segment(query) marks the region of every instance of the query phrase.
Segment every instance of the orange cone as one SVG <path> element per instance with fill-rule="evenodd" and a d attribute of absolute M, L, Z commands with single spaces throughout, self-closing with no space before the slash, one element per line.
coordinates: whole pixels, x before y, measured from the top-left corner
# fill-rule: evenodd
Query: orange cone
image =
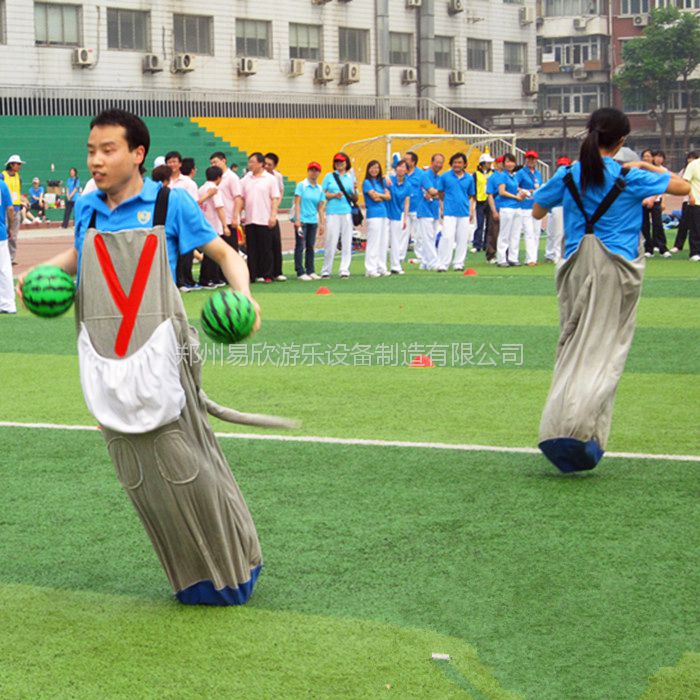
<path fill-rule="evenodd" d="M 464 272 L 464 276 L 477 276 L 477 271 L 473 268 L 467 268 Z"/>
<path fill-rule="evenodd" d="M 321 287 L 316 291 L 316 295 L 330 295 L 333 293 L 326 287 Z"/>
<path fill-rule="evenodd" d="M 435 367 L 434 363 L 431 358 L 427 355 L 418 355 L 413 357 L 410 366 L 413 367 Z"/>

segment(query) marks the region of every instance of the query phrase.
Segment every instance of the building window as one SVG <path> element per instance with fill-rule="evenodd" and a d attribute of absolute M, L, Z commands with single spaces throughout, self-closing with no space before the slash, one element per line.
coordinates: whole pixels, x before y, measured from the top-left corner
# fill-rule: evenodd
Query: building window
<path fill-rule="evenodd" d="M 81 7 L 77 5 L 69 5 L 50 3 L 36 2 L 34 6 L 35 28 L 35 43 L 39 45 L 62 46 L 80 46 L 80 32 Z"/>
<path fill-rule="evenodd" d="M 453 41 L 452 37 L 440 36 L 435 36 L 435 64 L 436 68 L 453 69 Z"/>
<path fill-rule="evenodd" d="M 548 86 L 543 89 L 540 95 L 540 105 L 543 110 L 559 114 L 588 115 L 607 102 L 607 87 L 603 85 L 568 85 L 559 87 Z"/>
<path fill-rule="evenodd" d="M 700 0 L 676 0 L 676 6 L 680 9 L 700 9 Z"/>
<path fill-rule="evenodd" d="M 542 45 L 543 61 L 555 61 L 563 65 L 580 65 L 587 61 L 598 61 L 605 55 L 603 38 L 598 36 L 590 37 L 554 39 L 543 40 Z"/>
<path fill-rule="evenodd" d="M 244 19 L 236 19 L 236 50 L 237 56 L 244 56 L 264 58 L 271 58 L 271 23 L 267 21 Z"/>
<path fill-rule="evenodd" d="M 369 30 L 341 27 L 339 29 L 339 61 L 344 62 L 369 63 Z"/>
<path fill-rule="evenodd" d="M 139 11 L 107 8 L 107 43 L 109 49 L 145 51 L 150 51 L 150 13 L 145 11 Z"/>
<path fill-rule="evenodd" d="M 504 72 L 509 73 L 523 73 L 527 72 L 527 65 L 526 58 L 527 44 L 523 43 L 508 42 L 504 42 Z"/>
<path fill-rule="evenodd" d="M 317 25 L 310 25 L 290 23 L 289 28 L 289 59 L 300 58 L 298 59 L 321 60 L 321 27 Z"/>
<path fill-rule="evenodd" d="M 600 0 L 546 0 L 545 5 L 545 16 L 570 16 L 593 15 L 605 12 L 604 3 Z"/>
<path fill-rule="evenodd" d="M 208 16 L 176 14 L 173 17 L 174 47 L 175 53 L 191 53 L 213 55 L 213 18 Z"/>
<path fill-rule="evenodd" d="M 649 13 L 652 9 L 662 8 L 675 5 L 679 7 L 692 7 L 693 0 L 665 0 L 621 0 L 620 5 L 620 11 L 622 15 L 635 15 Z M 700 7 L 698 0 L 694 0 L 695 1 L 694 8 Z"/>
<path fill-rule="evenodd" d="M 408 66 L 413 65 L 412 35 L 408 33 L 389 32 L 389 39 L 390 50 L 389 55 L 389 61 L 391 65 Z"/>
<path fill-rule="evenodd" d="M 492 71 L 492 42 L 489 40 L 471 39 L 467 39 L 467 69 L 477 71 Z"/>

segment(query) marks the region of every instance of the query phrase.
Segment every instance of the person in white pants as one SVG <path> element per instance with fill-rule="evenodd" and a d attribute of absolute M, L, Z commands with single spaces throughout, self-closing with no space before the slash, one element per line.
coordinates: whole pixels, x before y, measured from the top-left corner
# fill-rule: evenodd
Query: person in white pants
<path fill-rule="evenodd" d="M 451 262 L 454 270 L 463 270 L 468 248 L 469 227 L 473 228 L 475 217 L 475 189 L 474 178 L 465 171 L 467 160 L 465 153 L 458 152 L 449 159 L 451 169 L 441 176 L 438 189 L 441 194 L 443 202 L 443 221 L 442 234 L 438 248 L 437 272 L 446 272 Z"/>
<path fill-rule="evenodd" d="M 438 190 L 440 178 L 440 172 L 444 165 L 444 156 L 440 153 L 432 155 L 430 168 L 423 171 L 420 185 L 421 195 L 417 200 L 416 212 L 417 220 L 416 226 L 419 231 L 417 238 L 420 242 L 420 270 L 436 270 L 438 263 L 438 258 L 435 240 L 437 234 L 439 221 L 441 217 L 441 204 Z"/>
<path fill-rule="evenodd" d="M 391 274 L 403 275 L 401 252 L 404 248 L 404 242 L 408 240 L 408 228 L 410 197 L 410 182 L 406 179 L 407 163 L 402 159 L 395 164 L 395 174 L 388 178 L 387 183 L 391 197 L 386 203 L 389 222 L 390 252 L 390 270 Z"/>
<path fill-rule="evenodd" d="M 526 265 L 531 266 L 537 265 L 540 234 L 540 225 L 533 217 L 532 213 L 533 201 L 532 196 L 542 184 L 542 175 L 536 168 L 539 155 L 536 151 L 530 150 L 525 153 L 525 166 L 517 172 L 517 178 L 519 187 L 526 195 L 521 204 L 520 212 L 522 229 L 525 237 Z"/>
<path fill-rule="evenodd" d="M 414 243 L 414 253 L 417 259 L 420 263 L 422 243 L 420 230 L 417 224 L 417 209 L 419 200 L 422 196 L 421 187 L 423 174 L 422 170 L 418 169 L 418 155 L 412 151 L 407 151 L 405 155 L 405 159 L 407 166 L 407 171 L 406 178 L 409 183 L 410 193 L 410 200 L 407 233 L 401 252 L 401 262 L 406 260 L 409 243 L 412 239 Z"/>
<path fill-rule="evenodd" d="M 362 188 L 365 201 L 367 224 L 367 239 L 365 261 L 366 277 L 377 277 L 390 274 L 387 269 L 388 239 L 388 220 L 386 203 L 391 197 L 383 176 L 381 165 L 378 160 L 371 160 L 367 165 L 365 177 Z"/>
<path fill-rule="evenodd" d="M 352 255 L 352 246 L 353 224 L 351 214 L 352 209 L 350 201 L 356 201 L 357 197 L 354 178 L 347 172 L 351 161 L 345 153 L 339 152 L 333 157 L 333 172 L 327 174 L 321 184 L 327 201 L 326 206 L 326 234 L 324 260 L 321 274 L 321 278 L 330 278 L 332 271 L 333 262 L 339 238 L 341 243 L 340 278 L 346 278 L 350 276 L 350 266 Z"/>
<path fill-rule="evenodd" d="M 499 267 L 519 266 L 519 251 L 522 219 L 520 213 L 520 204 L 526 195 L 519 188 L 517 176 L 514 172 L 516 161 L 515 156 L 507 153 L 504 157 L 504 164 L 505 168 L 498 182 L 498 194 L 496 198 L 496 204 L 499 212 L 500 228 L 497 246 L 497 263 Z"/>
<path fill-rule="evenodd" d="M 15 290 L 13 286 L 12 265 L 8 241 L 8 221 L 14 214 L 14 210 L 11 192 L 4 180 L 0 178 L 0 314 L 16 314 Z"/>
<path fill-rule="evenodd" d="M 557 263 L 561 258 L 562 253 L 563 231 L 564 220 L 563 219 L 563 207 L 558 206 L 552 208 L 547 217 L 547 235 L 545 253 L 545 262 Z M 556 162 L 557 168 L 571 166 L 571 161 L 567 156 L 562 156 Z"/>

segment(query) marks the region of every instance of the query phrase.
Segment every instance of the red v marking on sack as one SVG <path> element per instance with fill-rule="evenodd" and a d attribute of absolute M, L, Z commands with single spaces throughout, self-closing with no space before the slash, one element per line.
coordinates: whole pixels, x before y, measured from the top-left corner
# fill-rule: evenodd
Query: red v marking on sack
<path fill-rule="evenodd" d="M 156 235 L 150 233 L 146 238 L 145 243 L 139 259 L 129 295 L 125 294 L 120 282 L 103 238 L 99 233 L 95 237 L 95 246 L 97 257 L 111 296 L 123 317 L 115 342 L 115 353 L 118 357 L 122 357 L 126 354 L 133 331 L 157 248 L 158 240 Z"/>

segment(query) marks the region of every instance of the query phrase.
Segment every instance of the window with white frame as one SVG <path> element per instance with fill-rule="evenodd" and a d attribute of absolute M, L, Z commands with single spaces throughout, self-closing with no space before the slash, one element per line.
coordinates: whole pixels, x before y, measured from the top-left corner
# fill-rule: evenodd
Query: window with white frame
<path fill-rule="evenodd" d="M 541 87 L 539 96 L 540 108 L 544 111 L 550 111 L 557 114 L 578 115 L 588 114 L 608 103 L 608 97 L 607 86 L 601 85 L 585 85 L 547 86 Z"/>
<path fill-rule="evenodd" d="M 322 34 L 320 25 L 312 25 L 293 23 L 289 23 L 289 59 L 300 58 L 314 61 L 321 60 L 321 40 Z"/>
<path fill-rule="evenodd" d="M 504 42 L 504 72 L 509 73 L 523 73 L 527 72 L 527 59 L 526 61 L 527 44 L 523 43 L 509 42 Z"/>
<path fill-rule="evenodd" d="M 81 28 L 81 6 L 73 4 L 63 4 L 39 2 L 35 2 L 34 7 L 35 33 L 35 45 L 54 46 L 80 46 Z"/>
<path fill-rule="evenodd" d="M 446 36 L 435 36 L 434 40 L 435 54 L 435 68 L 452 69 L 453 67 L 453 38 Z"/>
<path fill-rule="evenodd" d="M 572 16 L 593 15 L 602 13 L 606 11 L 604 0 L 545 0 L 545 16 Z"/>
<path fill-rule="evenodd" d="M 680 9 L 700 9 L 700 0 L 676 0 L 675 5 Z"/>
<path fill-rule="evenodd" d="M 391 65 L 406 66 L 412 66 L 414 62 L 413 60 L 412 35 L 409 33 L 389 32 L 389 62 Z"/>
<path fill-rule="evenodd" d="M 475 71 L 492 71 L 492 42 L 488 40 L 475 39 L 467 38 L 467 69 Z"/>
<path fill-rule="evenodd" d="M 0 44 L 6 44 L 6 29 L 5 31 L 6 23 L 6 17 L 5 0 L 0 0 Z"/>
<path fill-rule="evenodd" d="M 598 60 L 605 55 L 603 42 L 603 38 L 599 36 L 577 38 L 571 37 L 556 39 L 546 39 L 542 41 L 542 49 L 543 53 L 554 57 L 551 59 L 563 65 L 580 65 L 589 60 L 593 61 Z"/>
<path fill-rule="evenodd" d="M 213 40 L 213 17 L 196 15 L 174 14 L 173 19 L 174 50 L 177 54 L 182 52 L 209 55 L 214 55 Z"/>
<path fill-rule="evenodd" d="M 661 8 L 673 5 L 678 0 L 620 0 L 620 11 L 621 15 L 633 15 L 649 13 L 653 9 Z"/>
<path fill-rule="evenodd" d="M 236 54 L 240 57 L 244 56 L 251 57 L 267 58 L 271 57 L 271 22 L 267 21 L 236 18 Z"/>
<path fill-rule="evenodd" d="M 369 63 L 369 30 L 344 27 L 339 27 L 339 58 L 341 62 Z"/>
<path fill-rule="evenodd" d="M 150 51 L 150 12 L 123 9 L 107 8 L 107 44 L 109 49 L 123 50 Z"/>

